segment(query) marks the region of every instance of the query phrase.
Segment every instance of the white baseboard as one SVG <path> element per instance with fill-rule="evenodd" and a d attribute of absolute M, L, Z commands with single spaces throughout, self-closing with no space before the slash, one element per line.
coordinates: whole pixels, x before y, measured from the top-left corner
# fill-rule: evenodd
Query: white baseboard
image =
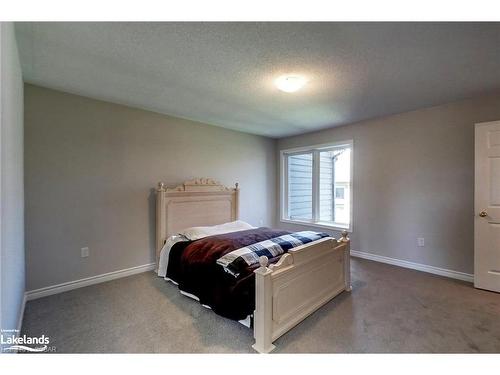
<path fill-rule="evenodd" d="M 465 281 L 470 282 L 474 282 L 474 275 L 462 272 L 446 269 L 428 265 L 387 257 L 370 253 L 354 250 L 350 250 L 351 256 L 375 261 L 389 264 L 425 272 Z"/>
<path fill-rule="evenodd" d="M 79 288 L 112 280 L 125 277 L 144 272 L 150 271 L 155 269 L 155 263 L 152 263 L 143 265 L 111 272 L 86 278 L 37 289 L 26 292 L 26 299 L 28 301 L 43 297 L 68 291 Z"/>

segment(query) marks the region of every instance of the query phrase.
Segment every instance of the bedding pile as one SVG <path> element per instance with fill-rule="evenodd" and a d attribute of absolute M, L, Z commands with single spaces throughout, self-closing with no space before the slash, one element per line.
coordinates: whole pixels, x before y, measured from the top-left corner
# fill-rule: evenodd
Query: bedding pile
<path fill-rule="evenodd" d="M 215 312 L 220 315 L 235 320 L 241 320 L 252 314 L 255 308 L 255 276 L 253 271 L 259 267 L 258 256 L 267 255 L 271 264 L 277 262 L 282 254 L 292 248 L 327 236 L 326 234 L 311 232 L 292 233 L 287 231 L 267 228 L 256 228 L 249 226 L 253 229 L 245 229 L 207 236 L 193 240 L 186 236 L 192 234 L 194 239 L 200 235 L 204 235 L 191 230 L 185 231 L 162 250 L 160 259 L 167 257 L 168 261 L 163 272 L 159 269 L 158 274 L 177 284 L 182 293 L 196 297 L 200 303 L 211 308 Z M 232 273 L 227 271 L 229 264 L 232 269 Z M 242 228 L 241 224 L 236 226 Z M 226 264 L 225 268 L 221 263 Z"/>
<path fill-rule="evenodd" d="M 166 277 L 171 248 L 175 243 L 183 241 L 193 241 L 210 236 L 252 229 L 257 228 L 241 220 L 237 220 L 235 221 L 213 226 L 205 226 L 193 227 L 185 229 L 176 235 L 170 236 L 166 241 L 161 252 L 157 272 L 158 276 Z"/>

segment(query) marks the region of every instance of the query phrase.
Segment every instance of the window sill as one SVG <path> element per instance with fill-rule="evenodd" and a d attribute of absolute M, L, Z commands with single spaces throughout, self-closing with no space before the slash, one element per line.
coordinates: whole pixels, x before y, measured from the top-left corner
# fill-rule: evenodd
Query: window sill
<path fill-rule="evenodd" d="M 283 223 L 291 224 L 321 228 L 327 229 L 340 232 L 345 230 L 349 233 L 352 233 L 352 228 L 349 227 L 351 226 L 345 226 L 341 224 L 335 223 L 317 222 L 301 221 L 297 220 L 283 219 L 283 218 L 279 221 Z"/>

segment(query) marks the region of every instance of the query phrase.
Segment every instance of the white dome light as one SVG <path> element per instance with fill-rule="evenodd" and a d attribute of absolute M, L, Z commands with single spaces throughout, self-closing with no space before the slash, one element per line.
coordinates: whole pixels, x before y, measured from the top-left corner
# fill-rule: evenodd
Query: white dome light
<path fill-rule="evenodd" d="M 308 81 L 303 77 L 295 75 L 285 75 L 277 78 L 275 84 L 279 90 L 289 93 L 295 92 L 302 88 Z"/>

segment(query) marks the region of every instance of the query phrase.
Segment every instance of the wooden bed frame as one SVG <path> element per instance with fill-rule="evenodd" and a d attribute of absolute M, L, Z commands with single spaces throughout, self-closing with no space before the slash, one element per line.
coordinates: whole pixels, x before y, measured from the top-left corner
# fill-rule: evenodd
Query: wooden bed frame
<path fill-rule="evenodd" d="M 342 239 L 326 238 L 291 249 L 276 264 L 268 265 L 268 259 L 264 256 L 260 258 L 260 267 L 254 271 L 256 278 L 256 296 L 254 316 L 254 333 L 255 343 L 252 348 L 261 353 L 268 353 L 275 348 L 273 342 L 323 305 L 342 292 L 351 290 L 350 277 L 350 242 L 346 232 L 342 232 Z M 164 183 L 160 182 L 157 189 L 156 221 L 156 257 L 158 262 L 160 252 L 167 238 L 186 228 L 196 226 L 208 226 L 220 224 L 238 219 L 239 193 L 238 183 L 234 188 L 227 188 L 211 178 L 199 178 L 188 181 L 174 188 L 167 188 Z"/>

